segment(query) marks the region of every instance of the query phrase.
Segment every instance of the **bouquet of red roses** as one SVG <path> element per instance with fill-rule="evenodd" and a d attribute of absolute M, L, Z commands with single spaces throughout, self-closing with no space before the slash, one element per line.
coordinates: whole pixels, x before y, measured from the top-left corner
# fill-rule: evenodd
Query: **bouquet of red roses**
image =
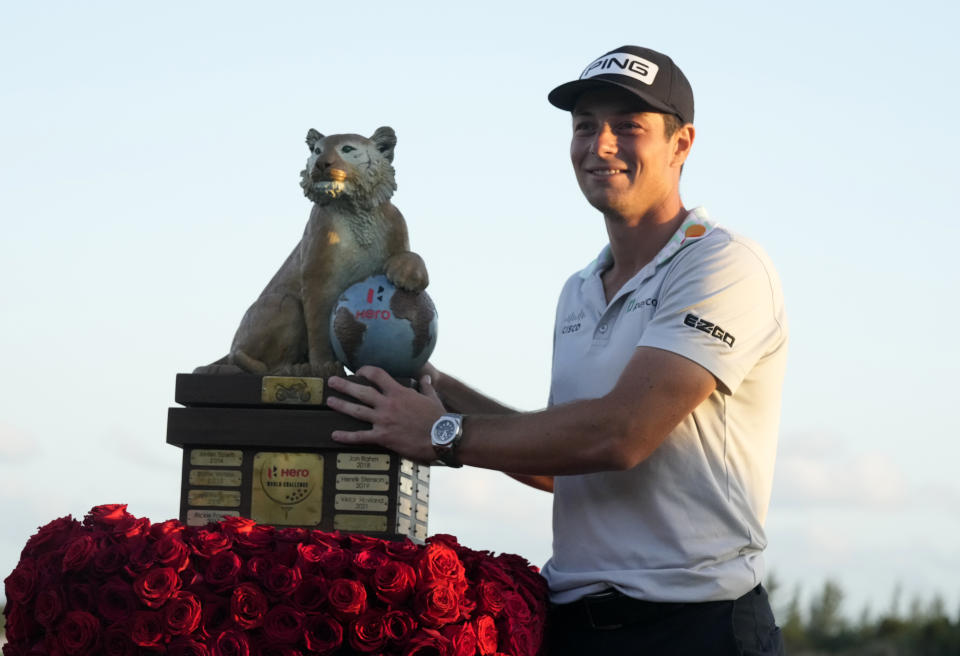
<path fill-rule="evenodd" d="M 536 569 L 519 556 L 476 551 L 461 546 L 453 536 L 435 535 L 425 545 L 362 536 L 259 525 L 249 519 L 231 518 L 203 527 L 188 527 L 175 520 L 155 524 L 126 512 L 126 505 L 95 506 L 81 523 L 69 516 L 50 522 L 29 539 L 13 572 L 5 579 L 7 635 L 3 656 L 104 654 L 110 656 L 165 654 L 172 656 L 298 656 L 310 654 L 393 654 L 405 656 L 466 656 L 494 654 L 533 656 L 540 649 L 546 608 L 546 586 Z"/>

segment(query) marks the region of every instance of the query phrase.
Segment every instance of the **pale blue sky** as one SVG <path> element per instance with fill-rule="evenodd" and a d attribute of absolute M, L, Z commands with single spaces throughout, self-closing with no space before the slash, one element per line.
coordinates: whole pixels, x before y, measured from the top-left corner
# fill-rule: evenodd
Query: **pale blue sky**
<path fill-rule="evenodd" d="M 554 302 L 565 277 L 592 259 L 605 241 L 601 218 L 580 197 L 567 158 L 569 118 L 545 102 L 548 89 L 575 76 L 591 59 L 625 42 L 653 47 L 671 54 L 694 84 L 697 138 L 681 187 L 687 206 L 705 205 L 717 220 L 765 245 L 783 276 L 792 331 L 777 473 L 768 524 L 768 565 L 788 584 L 813 589 L 829 575 L 849 592 L 848 612 L 885 607 L 897 581 L 909 596 L 942 593 L 955 608 L 960 599 L 960 484 L 952 382 L 960 361 L 950 333 L 959 322 L 954 246 L 960 233 L 954 212 L 960 131 L 956 128 L 957 3 L 921 1 L 910 3 L 485 3 L 469 8 L 446 3 L 241 3 L 3 3 L 0 14 L 0 342 L 4 373 L 0 380 L 0 578 L 15 565 L 19 550 L 38 524 L 103 503 L 128 502 L 133 513 L 161 521 L 177 514 L 180 450 L 164 444 L 166 408 L 173 404 L 174 375 L 224 354 L 241 315 L 298 238 L 310 207 L 298 188 L 306 131 L 371 133 L 382 124 L 397 129 L 398 206 L 407 217 L 413 246 L 428 262 L 441 328 L 434 362 L 520 409 L 537 409 L 546 399 Z M 489 471 L 437 472 L 433 486 L 430 531 L 455 533 L 469 546 L 523 554 L 539 565 L 550 555 L 549 498 Z"/>

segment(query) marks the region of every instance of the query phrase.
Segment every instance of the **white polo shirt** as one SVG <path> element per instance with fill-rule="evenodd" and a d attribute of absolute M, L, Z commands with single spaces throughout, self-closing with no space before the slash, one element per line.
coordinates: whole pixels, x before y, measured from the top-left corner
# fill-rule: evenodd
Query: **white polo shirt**
<path fill-rule="evenodd" d="M 553 555 L 543 568 L 554 602 L 565 603 L 612 586 L 632 597 L 655 601 L 706 601 L 738 598 L 757 585 L 764 574 L 762 552 L 767 543 L 763 527 L 771 490 L 788 336 L 780 282 L 770 260 L 758 245 L 717 225 L 698 207 L 687 218 L 665 247 L 607 303 L 600 274 L 612 264 L 609 246 L 586 268 L 566 281 L 557 310 L 550 405 L 600 397 L 611 391 L 638 345 L 674 352 L 703 366 L 717 378 L 719 388 L 683 420 L 650 457 L 629 471 L 555 477 L 553 515 Z"/>

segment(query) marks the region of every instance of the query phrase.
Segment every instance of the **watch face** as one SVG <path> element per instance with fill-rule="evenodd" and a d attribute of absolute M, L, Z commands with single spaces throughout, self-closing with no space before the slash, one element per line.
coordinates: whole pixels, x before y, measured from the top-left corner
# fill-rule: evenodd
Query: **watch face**
<path fill-rule="evenodd" d="M 456 423 L 450 419 L 444 419 L 438 422 L 434 430 L 435 442 L 442 444 L 447 444 L 455 438 L 457 431 Z"/>

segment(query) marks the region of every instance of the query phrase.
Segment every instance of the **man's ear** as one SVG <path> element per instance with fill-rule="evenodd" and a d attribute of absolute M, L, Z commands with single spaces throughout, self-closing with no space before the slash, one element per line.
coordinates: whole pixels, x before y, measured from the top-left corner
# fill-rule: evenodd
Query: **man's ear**
<path fill-rule="evenodd" d="M 671 163 L 673 165 L 682 167 L 685 161 L 689 155 L 695 138 L 695 129 L 693 125 L 688 123 L 679 128 L 671 139 L 674 143 L 673 157 Z"/>

